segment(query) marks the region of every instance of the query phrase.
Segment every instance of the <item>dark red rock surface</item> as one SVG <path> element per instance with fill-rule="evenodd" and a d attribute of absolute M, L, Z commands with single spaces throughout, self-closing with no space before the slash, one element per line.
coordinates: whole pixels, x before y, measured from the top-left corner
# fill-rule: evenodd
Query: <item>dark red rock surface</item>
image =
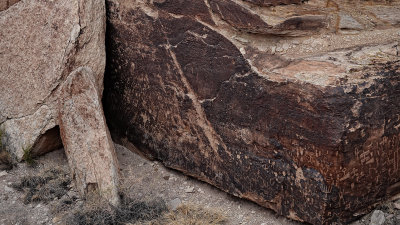
<path fill-rule="evenodd" d="M 262 6 L 274 6 L 278 5 L 295 4 L 299 4 L 303 2 L 305 0 L 243 0 L 245 1 Z"/>
<path fill-rule="evenodd" d="M 165 165 L 207 182 L 238 197 L 246 198 L 290 218 L 315 224 L 346 223 L 365 213 L 374 204 L 400 192 L 400 157 L 400 67 L 398 44 L 395 35 L 399 28 L 376 25 L 375 32 L 368 30 L 352 35 L 337 34 L 331 28 L 335 20 L 325 19 L 337 15 L 336 8 L 328 11 L 324 6 L 312 15 L 308 13 L 295 15 L 302 18 L 319 15 L 318 23 L 327 25 L 314 30 L 306 37 L 290 38 L 281 32 L 274 37 L 252 33 L 266 24 L 265 18 L 275 14 L 261 15 L 232 1 L 222 0 L 196 1 L 196 7 L 178 7 L 177 1 L 162 1 L 152 4 L 122 1 L 108 1 L 107 67 L 105 79 L 104 106 L 108 124 L 115 140 L 128 147 L 134 143 L 145 156 L 162 161 Z M 298 6 L 287 6 L 303 12 L 319 9 L 310 3 Z M 302 30 L 302 24 L 293 23 L 292 31 Z M 282 21 L 290 21 L 294 16 L 290 11 Z M 236 12 L 228 16 L 220 9 Z"/>

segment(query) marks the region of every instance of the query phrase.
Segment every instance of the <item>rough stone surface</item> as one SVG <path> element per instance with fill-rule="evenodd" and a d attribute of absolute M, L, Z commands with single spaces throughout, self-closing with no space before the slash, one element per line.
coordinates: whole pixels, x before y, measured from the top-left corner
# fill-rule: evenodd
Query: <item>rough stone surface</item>
<path fill-rule="evenodd" d="M 372 215 L 370 220 L 370 225 L 380 225 L 384 224 L 385 220 L 385 217 L 384 212 L 383 212 L 380 210 L 375 210 Z"/>
<path fill-rule="evenodd" d="M 301 4 L 270 7 L 251 6 L 243 1 L 216 0 L 196 1 L 196 9 L 178 10 L 173 7 L 187 1 L 169 0 L 150 3 L 142 1 L 108 0 L 108 47 L 104 103 L 108 122 L 114 138 L 128 147 L 136 144 L 146 156 L 158 159 L 166 165 L 214 185 L 234 195 L 254 201 L 292 219 L 318 224 L 346 223 L 367 212 L 371 206 L 399 192 L 400 164 L 400 94 L 399 27 L 392 20 L 400 11 L 400 2 L 351 1 L 329 1 L 311 0 Z M 356 33 L 340 32 L 339 21 L 346 21 L 345 31 L 355 29 Z M 371 14 L 378 9 L 382 16 Z M 362 26 L 354 26 L 354 20 Z M 359 13 L 354 13 L 355 5 Z M 344 18 L 340 15 L 352 16 Z"/>
<path fill-rule="evenodd" d="M 262 6 L 274 6 L 279 5 L 294 4 L 298 4 L 302 2 L 302 0 L 243 0 L 245 1 Z"/>
<path fill-rule="evenodd" d="M 112 200 L 114 205 L 118 205 L 118 169 L 114 147 L 106 124 L 101 105 L 101 100 L 97 94 L 96 83 L 93 73 L 89 67 L 81 67 L 71 73 L 61 88 L 62 95 L 59 100 L 60 104 L 60 119 L 61 135 L 70 167 L 72 170 L 81 193 L 85 193 L 89 191 L 100 191 L 102 196 Z"/>
<path fill-rule="evenodd" d="M 114 203 L 118 202 L 115 186 L 117 175 L 115 171 L 116 163 L 114 155 L 114 149 L 105 122 L 100 101 L 102 94 L 105 63 L 105 4 L 99 1 L 92 0 L 88 1 L 78 0 L 44 1 L 27 0 L 12 4 L 16 1 L 7 1 L 7 9 L 0 12 L 0 124 L 5 133 L 3 142 L 14 159 L 21 160 L 24 153 L 23 149 L 30 149 L 30 154 L 36 155 L 45 153 L 61 146 L 60 131 L 65 149 L 68 155 L 69 162 L 82 194 L 86 193 L 89 184 L 97 185 L 100 192 Z"/>
<path fill-rule="evenodd" d="M 347 14 L 343 13 L 342 13 L 339 15 L 340 17 L 339 29 L 344 30 L 362 30 L 363 28 L 363 26 L 356 20 L 351 16 Z"/>
<path fill-rule="evenodd" d="M 172 210 L 176 210 L 182 203 L 180 199 L 178 198 L 176 198 L 172 200 L 168 203 L 168 207 Z"/>

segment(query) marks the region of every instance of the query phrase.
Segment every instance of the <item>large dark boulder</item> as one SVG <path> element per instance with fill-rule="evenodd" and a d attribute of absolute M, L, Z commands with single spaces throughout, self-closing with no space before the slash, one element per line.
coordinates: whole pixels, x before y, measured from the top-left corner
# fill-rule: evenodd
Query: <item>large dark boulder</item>
<path fill-rule="evenodd" d="M 400 12 L 398 3 L 387 5 L 361 1 L 357 6 L 359 15 L 348 14 L 355 6 L 339 2 L 326 5 L 319 1 L 309 1 L 303 4 L 261 8 L 253 7 L 241 1 L 219 0 L 200 1 L 168 0 L 153 2 L 108 0 L 107 54 L 104 103 L 107 121 L 114 139 L 128 147 L 136 145 L 145 156 L 162 161 L 165 165 L 209 183 L 236 196 L 248 199 L 293 219 L 317 224 L 346 223 L 368 211 L 371 206 L 400 192 L 400 67 L 398 42 L 400 30 L 396 24 L 384 20 L 394 20 L 393 11 Z M 387 16 L 372 15 L 378 8 L 380 13 Z"/>

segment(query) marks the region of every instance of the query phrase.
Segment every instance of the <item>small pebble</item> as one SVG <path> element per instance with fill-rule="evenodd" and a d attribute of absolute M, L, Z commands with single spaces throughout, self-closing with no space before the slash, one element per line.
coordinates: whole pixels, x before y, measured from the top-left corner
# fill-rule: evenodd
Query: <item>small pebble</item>
<path fill-rule="evenodd" d="M 282 49 L 285 51 L 289 49 L 290 48 L 289 44 L 285 43 L 282 45 Z"/>
<path fill-rule="evenodd" d="M 52 220 L 53 223 L 57 223 L 61 221 L 61 217 L 56 216 L 56 218 L 55 216 Z"/>
<path fill-rule="evenodd" d="M 400 202 L 397 202 L 393 203 L 394 207 L 399 210 L 400 210 Z"/>
<path fill-rule="evenodd" d="M 276 46 L 272 46 L 271 49 L 271 54 L 275 54 L 276 52 Z"/>
<path fill-rule="evenodd" d="M 12 192 L 13 190 L 11 187 L 7 186 L 4 187 L 5 192 Z"/>
<path fill-rule="evenodd" d="M 168 207 L 172 210 L 176 210 L 179 206 L 180 205 L 182 204 L 181 200 L 178 198 L 176 198 L 172 200 L 168 203 Z"/>
<path fill-rule="evenodd" d="M 5 176 L 8 174 L 6 171 L 1 171 L 0 173 L 0 177 Z"/>
<path fill-rule="evenodd" d="M 186 193 L 193 193 L 194 191 L 194 187 L 187 187 L 185 190 Z"/>

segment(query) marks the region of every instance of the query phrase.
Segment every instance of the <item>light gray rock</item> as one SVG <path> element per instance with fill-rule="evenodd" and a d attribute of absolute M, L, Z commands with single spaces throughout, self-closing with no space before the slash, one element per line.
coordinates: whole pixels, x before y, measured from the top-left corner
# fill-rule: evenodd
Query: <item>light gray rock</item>
<path fill-rule="evenodd" d="M 5 171 L 0 171 L 0 177 L 6 176 L 8 173 Z"/>
<path fill-rule="evenodd" d="M 194 191 L 194 187 L 187 187 L 185 190 L 186 193 L 193 193 Z"/>
<path fill-rule="evenodd" d="M 400 210 L 400 201 L 397 201 L 393 203 L 394 208 Z"/>
<path fill-rule="evenodd" d="M 7 186 L 4 186 L 4 191 L 7 193 L 15 191 L 11 188 L 12 187 Z"/>
<path fill-rule="evenodd" d="M 384 224 L 385 220 L 385 216 L 384 212 L 383 212 L 380 210 L 375 210 L 372 215 L 371 217 L 370 224 L 371 225 L 380 225 Z"/>
<path fill-rule="evenodd" d="M 398 5 L 393 5 L 395 6 L 377 7 L 371 6 L 369 9 L 369 11 L 375 15 L 378 19 L 385 23 L 388 23 L 392 25 L 396 25 L 400 24 L 400 18 L 398 13 L 400 9 L 400 6 Z"/>
<path fill-rule="evenodd" d="M 172 200 L 168 203 L 168 208 L 172 210 L 176 210 L 182 203 L 180 199 L 178 198 L 176 198 Z"/>
<path fill-rule="evenodd" d="M 361 30 L 364 28 L 362 24 L 361 24 L 350 15 L 345 13 L 340 13 L 340 18 L 339 27 L 340 29 L 353 30 Z"/>

